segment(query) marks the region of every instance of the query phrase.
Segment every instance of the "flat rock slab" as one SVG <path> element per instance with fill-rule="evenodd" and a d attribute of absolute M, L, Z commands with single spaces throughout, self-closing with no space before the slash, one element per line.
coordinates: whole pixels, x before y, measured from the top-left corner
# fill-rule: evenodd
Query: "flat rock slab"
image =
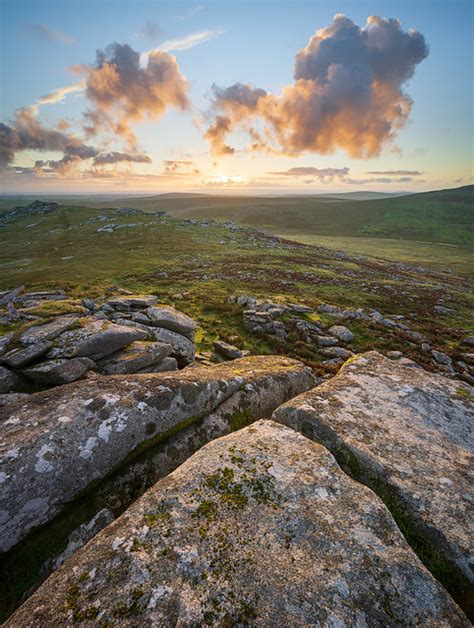
<path fill-rule="evenodd" d="M 148 307 L 153 305 L 157 303 L 158 297 L 154 295 L 127 295 L 113 298 L 108 300 L 107 303 L 113 307 L 130 307 L 135 308 Z"/>
<path fill-rule="evenodd" d="M 21 344 L 25 346 L 45 341 L 54 339 L 62 333 L 70 329 L 78 323 L 78 318 L 71 316 L 61 316 L 41 325 L 37 325 L 30 327 L 22 333 L 20 340 Z"/>
<path fill-rule="evenodd" d="M 262 396 L 270 390 L 274 402 L 267 416 L 282 402 L 314 385 L 314 377 L 309 369 L 295 360 L 273 356 L 247 358 L 220 365 L 162 374 L 100 376 L 35 394 L 13 405 L 0 408 L 0 551 L 6 551 L 27 535 L 32 528 L 50 521 L 69 502 L 145 447 L 154 445 L 214 412 L 227 400 L 247 386 Z M 242 412 L 251 412 L 253 407 L 242 407 Z"/>
<path fill-rule="evenodd" d="M 16 349 L 9 352 L 3 357 L 3 362 L 8 366 L 12 368 L 20 368 L 26 365 L 45 354 L 52 346 L 51 341 L 43 341 L 27 346 L 26 348 Z"/>
<path fill-rule="evenodd" d="M 89 358 L 81 357 L 76 358 L 47 360 L 37 365 L 23 369 L 22 373 L 30 380 L 36 383 L 47 385 L 58 385 L 73 382 L 83 377 L 87 371 L 95 367 L 95 362 Z"/>
<path fill-rule="evenodd" d="M 138 329 L 114 324 L 107 320 L 97 320 L 93 318 L 86 318 L 81 320 L 80 328 L 66 332 L 57 339 L 57 346 L 48 353 L 48 357 L 88 357 L 94 360 L 98 360 L 118 351 L 135 341 L 142 340 L 147 337 L 146 333 Z"/>
<path fill-rule="evenodd" d="M 455 576 L 473 583 L 473 541 L 474 537 L 472 495 L 474 461 L 473 457 L 474 389 L 467 384 L 394 362 L 376 352 L 369 352 L 346 363 L 336 377 L 288 402 L 274 413 L 274 419 L 325 445 L 352 474 L 382 495 L 403 527 L 431 552 L 427 559 L 435 562 L 446 561 Z"/>
<path fill-rule="evenodd" d="M 133 625 L 138 626 L 248 626 L 469 626 L 467 619 L 408 546 L 385 506 L 371 490 L 351 480 L 338 466 L 330 452 L 290 429 L 270 421 L 260 421 L 250 427 L 206 445 L 171 474 L 153 486 L 139 501 L 74 555 L 40 587 L 4 625 L 9 626 Z"/>
<path fill-rule="evenodd" d="M 150 324 L 154 326 L 165 328 L 183 335 L 191 339 L 193 339 L 197 323 L 193 319 L 169 306 L 152 306 L 145 311 L 150 320 Z"/>

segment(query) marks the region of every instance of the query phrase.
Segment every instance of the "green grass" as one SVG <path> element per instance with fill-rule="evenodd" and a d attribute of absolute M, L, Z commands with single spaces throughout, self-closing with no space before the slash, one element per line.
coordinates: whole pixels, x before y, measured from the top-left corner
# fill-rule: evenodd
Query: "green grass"
<path fill-rule="evenodd" d="M 99 196 L 79 198 L 65 197 L 62 202 L 78 205 L 82 203 L 96 207 L 135 207 L 150 211 L 160 209 L 180 218 L 230 220 L 279 233 L 342 237 L 383 238 L 470 246 L 474 245 L 474 186 L 395 197 L 369 198 L 363 196 L 296 196 L 274 197 L 223 196 L 175 194 L 105 199 Z M 0 207 L 9 207 L 33 199 L 5 198 L 0 201 Z"/>
<path fill-rule="evenodd" d="M 454 272 L 448 272 L 447 265 L 433 259 L 438 250 L 461 256 L 458 247 L 438 247 L 428 244 L 421 249 L 389 240 L 376 241 L 366 238 L 326 239 L 323 244 L 347 249 L 344 257 L 334 250 L 273 239 L 244 230 L 235 232 L 219 225 L 203 226 L 168 218 L 156 218 L 147 214 L 132 216 L 116 215 L 113 210 L 65 206 L 43 217 L 25 218 L 0 229 L 0 291 L 22 284 L 29 289 L 65 289 L 69 298 L 66 302 L 43 304 L 31 312 L 43 317 L 80 310 L 80 298 L 115 294 L 122 288 L 137 293 L 156 293 L 161 302 L 173 305 L 200 321 L 197 337 L 198 350 L 212 352 L 214 339 L 221 339 L 257 354 L 280 353 L 300 358 L 316 367 L 322 359 L 316 348 L 308 346 L 295 336 L 284 342 L 251 333 L 243 327 L 242 309 L 226 301 L 231 294 L 246 294 L 278 301 L 304 303 L 315 308 L 323 301 L 343 307 L 377 308 L 385 314 L 401 314 L 409 317 L 409 326 L 430 336 L 437 347 L 454 349 L 473 326 L 469 311 L 473 293 L 465 275 L 473 256 L 453 261 Z M 380 341 L 381 332 L 364 324 L 359 331 L 358 348 L 386 347 L 403 341 L 399 337 Z M 433 307 L 440 297 L 456 310 L 452 316 L 433 316 Z M 424 269 L 397 266 L 378 257 L 379 253 L 396 260 L 423 262 Z M 108 223 L 137 225 L 102 234 L 96 230 Z M 2 333 L 18 330 L 20 323 L 1 328 Z M 356 249 L 372 257 L 351 256 Z M 298 238 L 312 242 L 311 234 Z"/>
<path fill-rule="evenodd" d="M 450 269 L 462 275 L 474 276 L 474 248 L 454 245 L 425 242 L 414 242 L 410 240 L 398 239 L 338 236 L 329 236 L 288 233 L 277 233 L 280 237 L 297 241 L 302 243 L 322 246 L 356 255 L 362 255 L 397 262 L 407 263 L 420 266 L 442 270 Z"/>

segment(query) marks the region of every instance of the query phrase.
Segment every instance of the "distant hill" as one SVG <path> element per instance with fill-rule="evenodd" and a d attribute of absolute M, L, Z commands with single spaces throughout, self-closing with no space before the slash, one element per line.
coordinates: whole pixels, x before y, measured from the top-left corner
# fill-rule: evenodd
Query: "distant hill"
<path fill-rule="evenodd" d="M 345 195 L 294 196 L 221 196 L 193 193 L 175 193 L 150 196 L 100 198 L 96 196 L 74 197 L 65 197 L 63 202 L 94 207 L 133 207 L 148 211 L 163 210 L 178 218 L 230 221 L 253 226 L 277 233 L 346 237 L 386 238 L 434 242 L 467 246 L 474 245 L 474 185 L 457 188 L 401 196 L 385 195 L 379 198 L 379 193 L 369 192 L 356 192 Z M 16 197 L 16 204 L 27 204 L 35 197 Z M 4 199 L 0 207 L 12 207 L 12 199 Z M 48 196 L 42 198 L 62 202 L 62 197 Z"/>
<path fill-rule="evenodd" d="M 175 217 L 195 219 L 202 218 L 246 224 L 277 233 L 361 237 L 386 238 L 435 242 L 468 246 L 474 244 L 474 186 L 466 186 L 459 188 L 393 197 L 365 200 L 343 199 L 327 197 L 243 197 L 215 196 L 168 198 L 159 197 L 137 199 L 136 206 L 145 209 L 163 209 Z"/>

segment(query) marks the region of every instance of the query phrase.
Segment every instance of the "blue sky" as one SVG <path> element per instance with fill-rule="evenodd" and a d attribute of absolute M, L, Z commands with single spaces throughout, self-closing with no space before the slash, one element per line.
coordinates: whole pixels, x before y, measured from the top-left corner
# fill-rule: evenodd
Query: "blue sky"
<path fill-rule="evenodd" d="M 80 175 L 85 190 L 131 188 L 136 191 L 208 188 L 271 191 L 267 173 L 301 167 L 349 169 L 354 181 L 366 181 L 368 171 L 410 170 L 423 173 L 412 181 L 387 183 L 371 181 L 357 187 L 388 190 L 405 189 L 422 190 L 470 183 L 472 178 L 473 104 L 472 2 L 441 0 L 350 2 L 315 1 L 207 2 L 203 3 L 107 0 L 100 2 L 3 0 L 1 7 L 1 121 L 11 126 L 16 109 L 31 106 L 38 98 L 58 88 L 76 83 L 78 79 L 71 71 L 71 66 L 94 64 L 96 51 L 113 42 L 126 43 L 140 52 L 198 33 L 209 32 L 207 40 L 185 50 L 172 50 L 181 72 L 190 83 L 188 112 L 169 107 L 160 119 L 133 124 L 142 151 L 151 157 L 151 163 L 135 166 L 132 172 L 155 176 L 161 173 L 163 160 L 192 161 L 200 173 L 195 177 L 132 180 L 132 176 L 97 182 Z M 414 102 L 409 118 L 393 144 L 384 145 L 380 155 L 361 159 L 350 157 L 342 146 L 329 155 L 309 150 L 295 156 L 246 151 L 246 141 L 236 127 L 235 144 L 240 148 L 232 155 L 211 155 L 209 143 L 202 137 L 208 121 L 204 116 L 209 107 L 211 85 L 229 86 L 235 83 L 248 83 L 277 96 L 292 80 L 296 52 L 304 48 L 315 31 L 331 24 L 335 13 L 343 13 L 362 28 L 370 15 L 400 19 L 403 30 L 414 28 L 424 36 L 430 53 L 416 68 L 414 76 L 402 86 Z M 37 115 L 44 126 L 54 126 L 59 119 L 67 118 L 75 135 L 82 133 L 82 114 L 90 105 L 82 91 L 57 104 L 41 106 Z M 59 178 L 54 175 L 17 177 L 10 172 L 4 177 L 4 189 L 9 192 L 26 185 L 31 189 L 71 190 L 78 174 Z M 300 177 L 274 181 L 275 192 L 297 189 L 306 192 L 356 189 L 341 178 L 303 183 Z M 39 160 L 58 159 L 57 151 L 26 150 L 16 153 L 14 164 L 27 168 Z M 119 150 L 119 143 L 106 149 Z"/>

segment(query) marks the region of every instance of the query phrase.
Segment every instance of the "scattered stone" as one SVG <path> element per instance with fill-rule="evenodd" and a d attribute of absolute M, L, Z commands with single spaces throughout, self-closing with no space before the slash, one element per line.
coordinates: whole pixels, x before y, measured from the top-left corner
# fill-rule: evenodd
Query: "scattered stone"
<path fill-rule="evenodd" d="M 332 346 L 337 345 L 338 341 L 337 338 L 332 337 L 330 336 L 326 336 L 317 335 L 316 334 L 315 339 L 319 347 L 328 347 Z"/>
<path fill-rule="evenodd" d="M 396 360 L 403 357 L 403 353 L 400 351 L 395 350 L 393 351 L 389 351 L 387 352 L 387 356 L 389 359 Z"/>
<path fill-rule="evenodd" d="M 333 346 L 335 347 L 329 347 L 320 349 L 320 353 L 325 356 L 332 358 L 341 358 L 345 360 L 353 356 L 355 354 L 351 351 L 340 347 Z"/>
<path fill-rule="evenodd" d="M 317 309 L 318 313 L 334 314 L 338 314 L 342 311 L 339 307 L 333 306 L 329 304 L 321 304 Z"/>
<path fill-rule="evenodd" d="M 30 395 L 27 402 L 9 408 L 3 421 L 0 448 L 2 471 L 9 479 L 1 485 L 3 515 L 0 519 L 0 551 L 6 551 L 27 535 L 32 528 L 52 520 L 70 501 L 83 494 L 88 487 L 119 467 L 137 448 L 159 440 L 188 427 L 213 413 L 221 413 L 215 420 L 217 427 L 228 430 L 232 415 L 246 412 L 258 417 L 267 416 L 282 402 L 314 385 L 314 378 L 309 368 L 294 360 L 278 356 L 264 357 L 260 355 L 213 366 L 162 374 L 120 375 L 90 379 Z"/>
<path fill-rule="evenodd" d="M 136 341 L 124 349 L 110 356 L 99 363 L 98 369 L 101 373 L 106 375 L 119 374 L 128 374 L 140 372 L 144 372 L 151 366 L 155 365 L 164 359 L 171 353 L 172 349 L 171 345 L 159 342 Z"/>
<path fill-rule="evenodd" d="M 241 295 L 236 298 L 236 304 L 242 307 L 254 308 L 256 306 L 257 302 L 258 301 L 254 298 L 249 296 L 243 295 Z"/>
<path fill-rule="evenodd" d="M 450 366 L 452 365 L 452 360 L 449 356 L 442 352 L 436 350 L 432 350 L 431 353 L 432 356 L 436 362 L 443 365 Z"/>
<path fill-rule="evenodd" d="M 0 366 L 0 394 L 3 394 L 17 391 L 21 386 L 21 378 L 15 373 L 3 366 Z"/>
<path fill-rule="evenodd" d="M 216 340 L 213 344 L 215 350 L 223 356 L 232 359 L 237 359 L 243 357 L 243 352 L 238 348 L 230 344 L 220 340 Z"/>
<path fill-rule="evenodd" d="M 91 299 L 86 298 L 82 300 L 82 304 L 84 307 L 92 312 L 94 312 L 97 308 L 97 304 Z"/>
<path fill-rule="evenodd" d="M 52 347 L 52 343 L 49 341 L 45 341 L 30 345 L 22 349 L 16 349 L 9 352 L 3 357 L 3 362 L 8 366 L 15 369 L 21 368 L 32 362 L 43 355 Z"/>
<path fill-rule="evenodd" d="M 152 306 L 156 304 L 158 300 L 158 297 L 154 295 L 138 295 L 140 296 L 132 295 L 128 295 L 117 298 L 111 299 L 110 298 L 107 302 L 110 306 L 116 309 L 119 307 L 136 308 L 144 308 Z"/>
<path fill-rule="evenodd" d="M 336 325 L 329 328 L 328 333 L 337 338 L 342 342 L 349 343 L 353 341 L 354 335 L 346 326 Z"/>
<path fill-rule="evenodd" d="M 194 334 L 197 324 L 193 319 L 171 307 L 165 306 L 152 306 L 147 309 L 146 313 L 151 322 L 151 326 L 156 326 L 176 332 L 192 340 L 194 338 Z"/>
<path fill-rule="evenodd" d="M 77 357 L 70 359 L 60 359 L 48 360 L 32 367 L 27 368 L 22 371 L 27 378 L 34 382 L 45 385 L 58 385 L 73 382 L 81 378 L 89 370 L 95 367 L 95 362 L 87 357 Z"/>
<path fill-rule="evenodd" d="M 469 626 L 466 617 L 413 553 L 383 503 L 371 491 L 347 478 L 328 451 L 289 429 L 269 421 L 264 421 L 204 446 L 172 474 L 154 485 L 130 510 L 70 558 L 63 568 L 55 572 L 13 615 L 5 626 L 71 625 L 71 617 L 82 618 L 80 623 L 112 625 L 127 623 L 139 626 L 196 626 L 204 624 L 238 626 L 350 626 Z"/>
<path fill-rule="evenodd" d="M 472 541 L 474 534 L 471 502 L 469 496 L 472 486 L 474 435 L 472 428 L 474 418 L 473 389 L 464 383 L 418 369 L 414 378 L 412 369 L 384 357 L 376 352 L 369 352 L 347 363 L 335 377 L 309 392 L 299 396 L 278 409 L 274 418 L 326 446 L 354 478 L 381 494 L 403 527 L 408 527 L 415 545 L 424 548 L 426 560 L 445 565 L 438 576 L 448 580 L 443 584 L 458 588 L 466 602 L 474 579 L 472 569 Z"/>
<path fill-rule="evenodd" d="M 468 336 L 463 339 L 462 344 L 463 344 L 474 347 L 474 336 Z"/>
<path fill-rule="evenodd" d="M 453 308 L 449 308 L 444 306 L 437 305 L 433 307 L 436 313 L 443 315 L 448 315 L 454 313 L 455 310 Z"/>
<path fill-rule="evenodd" d="M 308 306 L 296 304 L 288 304 L 288 308 L 292 311 L 293 311 L 297 313 L 312 313 L 314 312 L 313 308 L 312 308 Z"/>
<path fill-rule="evenodd" d="M 14 301 L 17 296 L 24 290 L 24 286 L 22 285 L 12 290 L 0 293 L 0 307 L 6 306 L 8 304 Z"/>

